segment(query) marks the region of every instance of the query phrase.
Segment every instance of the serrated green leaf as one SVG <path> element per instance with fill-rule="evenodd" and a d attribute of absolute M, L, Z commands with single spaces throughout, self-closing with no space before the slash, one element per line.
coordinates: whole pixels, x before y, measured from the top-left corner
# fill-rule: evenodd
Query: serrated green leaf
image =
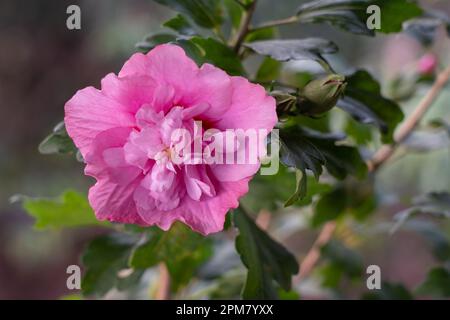
<path fill-rule="evenodd" d="M 153 0 L 158 3 L 169 7 L 174 10 L 184 14 L 192 18 L 195 23 L 200 26 L 206 28 L 213 28 L 220 25 L 222 22 L 222 14 L 220 8 L 220 1 L 214 0 Z"/>
<path fill-rule="evenodd" d="M 28 213 L 36 219 L 34 227 L 38 229 L 73 227 L 96 225 L 104 226 L 108 226 L 109 223 L 100 221 L 96 219 L 95 215 L 88 202 L 86 196 L 72 190 L 68 190 L 59 197 L 55 199 L 35 198 L 25 197 L 23 201 L 23 207 Z"/>
<path fill-rule="evenodd" d="M 323 133 L 295 126 L 280 129 L 280 159 L 282 163 L 289 167 L 294 167 L 302 171 L 311 170 L 318 179 L 322 172 L 322 166 L 326 167 L 329 173 L 339 179 L 343 179 L 350 174 L 362 179 L 367 174 L 367 167 L 360 154 L 357 148 L 343 145 L 337 145 L 336 142 L 342 139 L 343 135 L 329 134 Z"/>
<path fill-rule="evenodd" d="M 275 241 L 255 224 L 253 220 L 245 213 L 240 208 L 234 212 L 234 224 L 239 229 L 239 234 L 236 239 L 236 248 L 241 257 L 242 261 L 248 270 L 246 282 L 242 295 L 244 299 L 274 299 L 278 298 L 278 292 L 274 284 L 274 280 L 286 291 L 290 291 L 292 275 L 298 272 L 299 266 L 294 256 L 285 249 L 282 245 Z"/>
<path fill-rule="evenodd" d="M 132 268 L 141 269 L 152 267 L 161 262 L 165 263 L 171 276 L 171 287 L 173 292 L 187 283 L 191 278 L 200 265 L 204 263 L 212 254 L 212 244 L 210 240 L 191 230 L 186 226 L 180 223 L 175 223 L 168 232 L 157 229 L 153 229 L 148 235 L 149 239 L 134 249 L 130 257 L 129 264 Z"/>

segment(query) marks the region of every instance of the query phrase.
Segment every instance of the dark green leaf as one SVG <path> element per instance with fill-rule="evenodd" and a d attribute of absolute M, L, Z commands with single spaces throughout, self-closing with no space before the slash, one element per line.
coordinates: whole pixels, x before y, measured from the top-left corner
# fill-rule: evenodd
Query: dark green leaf
<path fill-rule="evenodd" d="M 316 205 L 314 215 L 312 221 L 312 226 L 316 227 L 328 221 L 337 219 L 341 215 L 344 213 L 347 207 L 347 195 L 346 191 L 343 187 L 339 187 L 328 193 L 322 196 Z"/>
<path fill-rule="evenodd" d="M 370 300 L 412 300 L 413 298 L 412 294 L 401 284 L 397 284 L 382 282 L 381 289 L 379 290 L 374 290 L 370 292 L 363 295 L 363 299 Z"/>
<path fill-rule="evenodd" d="M 156 2 L 169 7 L 174 10 L 184 14 L 192 18 L 195 23 L 202 27 L 207 28 L 213 28 L 218 26 L 222 23 L 222 19 L 220 7 L 220 1 L 214 0 L 153 0 Z"/>
<path fill-rule="evenodd" d="M 32 216 L 36 219 L 35 228 L 40 229 L 52 228 L 73 227 L 93 225 L 99 225 L 108 226 L 110 223 L 98 221 L 85 196 L 69 189 L 56 199 L 36 198 L 23 197 L 23 208 Z"/>
<path fill-rule="evenodd" d="M 326 266 L 321 271 L 323 278 L 323 285 L 327 287 L 336 287 L 338 286 L 343 275 L 345 275 L 350 278 L 358 278 L 362 276 L 363 270 L 363 265 L 361 256 L 356 252 L 347 247 L 337 240 L 332 240 L 321 248 L 321 257 L 327 261 Z"/>
<path fill-rule="evenodd" d="M 403 113 L 397 103 L 391 100 L 384 98 L 381 94 L 381 89 L 378 83 L 368 72 L 360 70 L 347 77 L 347 86 L 345 92 L 345 97 L 339 100 L 337 106 L 350 114 L 357 121 L 368 124 L 373 124 L 381 130 L 382 134 L 382 141 L 385 143 L 391 143 L 393 140 L 393 133 L 396 127 L 403 119 Z"/>
<path fill-rule="evenodd" d="M 70 153 L 72 154 L 77 153 L 77 149 L 74 144 L 70 137 L 69 137 L 65 128 L 64 122 L 60 122 L 53 130 L 53 132 L 40 143 L 39 148 L 39 152 L 43 154 L 66 154 Z"/>
<path fill-rule="evenodd" d="M 342 135 L 320 133 L 316 131 L 303 129 L 296 126 L 280 129 L 280 137 L 281 143 L 280 150 L 281 162 L 289 167 L 294 167 L 302 171 L 311 170 L 317 178 L 322 174 L 322 165 L 327 168 L 328 172 L 337 178 L 342 179 L 351 174 L 361 178 L 365 176 L 367 172 L 367 167 L 360 154 L 357 148 L 341 145 L 337 145 L 336 142 L 342 139 Z"/>
<path fill-rule="evenodd" d="M 416 18 L 412 20 L 405 22 L 403 27 L 406 32 L 411 35 L 423 44 L 423 45 L 428 46 L 432 44 L 435 37 L 436 31 L 441 24 L 442 26 L 442 22 L 439 18 L 429 17 L 424 16 L 422 17 Z"/>
<path fill-rule="evenodd" d="M 228 15 L 230 18 L 232 29 L 236 30 L 239 28 L 241 21 L 242 15 L 244 11 L 243 7 L 235 0 L 223 0 L 224 6 L 226 10 Z"/>
<path fill-rule="evenodd" d="M 353 33 L 372 36 L 374 31 L 367 28 L 367 20 L 370 15 L 366 13 L 367 9 L 370 5 L 377 5 L 381 10 L 380 25 L 381 29 L 376 31 L 386 33 L 397 32 L 401 31 L 403 22 L 420 15 L 422 11 L 416 4 L 405 0 L 319 0 L 306 3 L 300 6 L 297 14 L 299 21 L 305 23 L 319 23 L 326 22 Z"/>
<path fill-rule="evenodd" d="M 210 63 L 232 75 L 245 75 L 245 71 L 239 58 L 234 51 L 222 43 L 211 38 L 206 38 L 194 37 L 190 39 L 178 41 L 179 44 L 186 50 L 188 55 L 192 58 L 199 64 L 206 63 L 204 62 Z"/>
<path fill-rule="evenodd" d="M 174 292 L 189 281 L 199 266 L 205 262 L 212 253 L 211 240 L 194 232 L 180 222 L 173 225 L 169 231 L 164 231 L 155 228 L 152 232 L 148 234 L 149 239 L 134 249 L 129 262 L 130 266 L 137 269 L 143 269 L 152 267 L 162 261 L 166 264 L 171 276 L 171 287 Z"/>
<path fill-rule="evenodd" d="M 270 211 L 278 209 L 283 206 L 287 199 L 291 197 L 292 193 L 296 188 L 295 179 L 295 171 L 289 169 L 284 166 L 280 166 L 278 173 L 274 175 L 257 175 L 250 181 L 249 191 L 241 200 L 242 204 L 253 212 L 259 212 L 260 210 L 265 209 Z M 309 205 L 312 201 L 312 196 L 325 192 L 329 190 L 330 186 L 325 184 L 318 183 L 314 177 L 308 176 L 307 181 L 308 188 L 306 197 L 296 202 L 295 205 L 300 206 Z M 267 185 L 276 185 L 278 188 L 268 188 Z"/>
<path fill-rule="evenodd" d="M 413 202 L 413 206 L 402 211 L 396 214 L 393 218 L 397 221 L 392 228 L 391 233 L 395 232 L 406 222 L 413 217 L 422 214 L 427 214 L 431 215 L 435 217 L 439 217 L 450 218 L 450 194 L 447 192 L 432 192 L 425 195 L 420 196 L 415 198 Z"/>
<path fill-rule="evenodd" d="M 278 61 L 299 60 L 308 60 L 323 61 L 321 55 L 334 53 L 337 51 L 337 47 L 333 42 L 319 38 L 308 38 L 304 39 L 282 40 L 273 40 L 257 41 L 250 43 L 245 43 L 244 45 L 250 48 L 259 54 L 269 56 Z"/>
<path fill-rule="evenodd" d="M 113 234 L 98 237 L 91 242 L 84 253 L 82 259 L 83 264 L 87 270 L 82 280 L 82 291 L 84 295 L 91 295 L 102 296 L 118 284 L 118 272 L 123 269 L 127 268 L 127 262 L 136 238 L 122 234 Z"/>
<path fill-rule="evenodd" d="M 275 241 L 256 225 L 250 217 L 240 209 L 234 211 L 234 222 L 240 233 L 236 239 L 236 248 L 241 257 L 241 259 L 248 270 L 246 282 L 242 295 L 244 299 L 274 299 L 278 297 L 278 292 L 273 283 L 274 279 L 285 291 L 289 291 L 291 286 L 291 277 L 298 272 L 298 264 L 294 256 L 290 253 L 281 245 Z"/>
<path fill-rule="evenodd" d="M 179 14 L 173 18 L 165 22 L 163 25 L 164 26 L 173 30 L 177 32 L 182 35 L 191 36 L 196 34 L 196 32 L 193 27 L 189 22 L 183 15 Z"/>
<path fill-rule="evenodd" d="M 450 272 L 446 269 L 442 267 L 438 267 L 431 270 L 428 274 L 427 278 L 424 283 L 420 285 L 418 289 L 418 293 L 422 295 L 427 295 L 438 298 L 450 298 Z"/>
<path fill-rule="evenodd" d="M 176 40 L 176 36 L 171 34 L 165 34 L 161 33 L 163 34 L 156 34 L 147 36 L 144 40 L 136 44 L 136 48 L 144 52 L 148 52 L 149 51 L 158 45 L 175 41 Z"/>
<path fill-rule="evenodd" d="M 339 27 L 345 30 L 356 34 L 373 35 L 375 31 L 367 29 L 366 21 L 367 17 L 366 10 L 370 2 L 365 0 L 320 0 L 316 1 L 311 1 L 301 5 L 298 9 L 297 14 L 300 22 L 305 23 L 319 23 L 326 22 Z"/>
<path fill-rule="evenodd" d="M 307 194 L 307 179 L 306 172 L 304 171 L 296 170 L 296 189 L 294 193 L 285 203 L 285 207 L 291 206 L 299 200 L 304 198 Z"/>
<path fill-rule="evenodd" d="M 353 180 L 349 180 L 335 186 L 333 190 L 328 193 L 324 193 L 317 203 L 315 208 L 315 212 L 312 221 L 312 225 L 316 227 L 328 221 L 337 219 L 337 218 L 346 213 L 352 214 L 356 219 L 361 220 L 365 219 L 374 209 L 376 206 L 376 202 L 372 183 L 367 181 L 361 182 Z"/>

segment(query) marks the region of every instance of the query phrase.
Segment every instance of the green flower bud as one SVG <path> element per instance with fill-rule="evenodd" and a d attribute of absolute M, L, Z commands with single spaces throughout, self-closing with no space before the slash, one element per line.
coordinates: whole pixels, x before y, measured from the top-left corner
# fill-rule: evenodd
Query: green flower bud
<path fill-rule="evenodd" d="M 345 77 L 337 74 L 332 74 L 323 78 L 312 80 L 306 85 L 300 95 L 300 98 L 298 102 L 298 109 L 301 114 L 310 115 L 310 116 L 323 114 L 335 106 L 339 98 L 344 91 L 346 86 Z"/>
<path fill-rule="evenodd" d="M 278 117 L 281 117 L 290 114 L 290 113 L 295 111 L 297 102 L 297 98 L 295 95 L 285 92 L 276 90 L 276 91 L 271 92 L 271 95 L 275 98 L 277 106 L 277 111 Z"/>

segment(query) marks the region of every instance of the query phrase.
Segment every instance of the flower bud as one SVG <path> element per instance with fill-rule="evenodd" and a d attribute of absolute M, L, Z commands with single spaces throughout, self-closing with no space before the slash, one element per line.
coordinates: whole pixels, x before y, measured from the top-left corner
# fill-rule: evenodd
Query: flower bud
<path fill-rule="evenodd" d="M 271 92 L 271 95 L 275 98 L 277 107 L 277 113 L 278 117 L 282 117 L 283 115 L 287 115 L 294 111 L 295 111 L 295 107 L 297 102 L 297 98 L 295 95 L 285 92 L 276 90 L 276 91 Z"/>
<path fill-rule="evenodd" d="M 437 57 L 433 54 L 432 53 L 428 53 L 421 57 L 419 61 L 418 62 L 418 72 L 422 75 L 429 75 L 433 74 L 437 66 L 438 60 L 437 62 Z"/>
<path fill-rule="evenodd" d="M 299 113 L 310 116 L 323 114 L 328 111 L 336 105 L 337 101 L 345 89 L 346 86 L 345 77 L 337 74 L 332 74 L 325 77 L 310 81 L 304 88 L 300 95 L 298 105 Z"/>

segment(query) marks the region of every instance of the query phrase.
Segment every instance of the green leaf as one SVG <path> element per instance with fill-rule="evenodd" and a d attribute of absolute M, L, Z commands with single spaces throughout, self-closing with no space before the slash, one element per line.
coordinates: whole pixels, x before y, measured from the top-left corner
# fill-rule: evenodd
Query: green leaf
<path fill-rule="evenodd" d="M 367 172 L 367 167 L 360 154 L 357 148 L 353 147 L 335 144 L 340 140 L 342 140 L 343 136 L 334 134 L 327 134 L 296 126 L 280 129 L 280 158 L 281 162 L 289 167 L 294 167 L 302 171 L 311 170 L 318 179 L 322 172 L 322 166 L 326 167 L 329 173 L 339 179 L 343 179 L 350 174 L 354 175 L 359 178 L 363 178 Z"/>
<path fill-rule="evenodd" d="M 291 206 L 299 200 L 304 198 L 307 194 L 307 179 L 306 172 L 303 172 L 299 170 L 296 170 L 296 189 L 294 193 L 285 203 L 285 207 Z"/>
<path fill-rule="evenodd" d="M 193 27 L 190 23 L 183 15 L 179 14 L 178 15 L 162 24 L 164 26 L 173 30 L 177 32 L 182 35 L 189 36 L 195 35 L 197 33 L 196 32 Z"/>
<path fill-rule="evenodd" d="M 77 153 L 77 149 L 72 140 L 69 136 L 65 128 L 64 122 L 60 122 L 53 130 L 53 132 L 42 141 L 39 146 L 39 152 L 43 154 L 72 154 Z"/>
<path fill-rule="evenodd" d="M 266 57 L 261 64 L 257 71 L 255 79 L 256 82 L 269 82 L 277 79 L 280 73 L 282 64 L 280 62 L 269 57 Z"/>
<path fill-rule="evenodd" d="M 249 43 L 257 41 L 266 40 L 268 40 L 276 38 L 278 34 L 276 29 L 272 27 L 266 27 L 268 28 L 263 28 L 254 30 L 250 30 L 245 37 L 244 40 L 245 43 Z"/>
<path fill-rule="evenodd" d="M 72 227 L 95 225 L 108 226 L 110 223 L 98 221 L 85 196 L 71 190 L 68 190 L 59 197 L 55 199 L 36 198 L 24 197 L 23 206 L 28 213 L 36 219 L 34 227 L 38 229 Z"/>
<path fill-rule="evenodd" d="M 118 284 L 119 280 L 118 274 L 120 270 L 127 268 L 127 262 L 133 246 L 137 239 L 131 236 L 123 234 L 111 234 L 98 237 L 89 244 L 82 257 L 82 262 L 86 269 L 82 282 L 82 294 L 88 296 L 92 295 L 101 297 Z"/>
<path fill-rule="evenodd" d="M 241 21 L 242 16 L 244 12 L 244 10 L 242 6 L 235 0 L 223 0 L 224 6 L 230 19 L 232 28 L 233 30 L 237 30 L 239 28 Z"/>
<path fill-rule="evenodd" d="M 370 300 L 411 300 L 414 298 L 410 292 L 401 284 L 397 284 L 382 282 L 380 290 L 375 290 L 370 292 L 363 295 L 363 299 Z"/>
<path fill-rule="evenodd" d="M 420 15 L 422 11 L 416 4 L 405 0 L 319 0 L 308 2 L 300 6 L 297 13 L 299 21 L 303 23 L 321 23 L 326 22 L 350 32 L 357 34 L 373 36 L 375 30 L 368 29 L 366 22 L 370 15 L 365 12 L 370 5 L 376 5 L 380 7 L 381 15 L 381 29 L 376 31 L 386 33 L 397 32 L 401 31 L 403 22 Z"/>
<path fill-rule="evenodd" d="M 337 106 L 347 112 L 356 120 L 365 124 L 372 124 L 379 128 L 382 133 L 382 141 L 385 143 L 391 143 L 393 140 L 393 133 L 396 127 L 403 119 L 404 115 L 397 103 L 382 96 L 380 85 L 367 71 L 360 70 L 347 77 L 347 86 L 345 92 L 345 97 L 339 100 Z"/>
<path fill-rule="evenodd" d="M 341 268 L 346 274 L 352 277 L 356 277 L 362 275 L 363 271 L 363 264 L 361 256 L 357 253 L 344 245 L 340 242 L 336 240 L 331 240 L 325 245 L 321 248 L 321 252 L 322 256 Z"/>
<path fill-rule="evenodd" d="M 328 221 L 337 219 L 341 215 L 344 213 L 347 207 L 347 195 L 346 190 L 342 187 L 338 187 L 322 196 L 316 205 L 314 215 L 312 221 L 312 226 L 316 227 Z"/>
<path fill-rule="evenodd" d="M 332 240 L 321 248 L 321 257 L 326 260 L 327 264 L 320 270 L 323 277 L 322 284 L 326 287 L 334 288 L 338 286 L 341 280 L 344 275 L 351 279 L 360 278 L 363 273 L 363 264 L 361 256 L 356 252 L 337 240 Z"/>
<path fill-rule="evenodd" d="M 420 16 L 424 11 L 415 3 L 411 1 L 407 0 L 374 0 L 372 3 L 379 6 L 381 10 L 381 30 L 376 30 L 383 33 L 390 33 L 399 32 L 402 30 L 402 26 L 404 22 L 413 18 Z"/>
<path fill-rule="evenodd" d="M 374 194 L 374 189 L 373 184 L 369 181 L 360 182 L 353 180 L 349 180 L 335 186 L 329 193 L 324 193 L 316 204 L 315 211 L 312 221 L 313 227 L 317 227 L 325 222 L 336 219 L 345 213 L 351 213 L 356 219 L 361 220 L 365 219 L 376 208 L 376 200 Z"/>
<path fill-rule="evenodd" d="M 198 64 L 210 63 L 232 75 L 245 75 L 245 71 L 239 58 L 235 52 L 222 43 L 214 39 L 209 38 L 194 37 L 188 40 L 177 41 Z"/>
<path fill-rule="evenodd" d="M 187 283 L 195 273 L 199 266 L 203 264 L 212 254 L 212 244 L 210 239 L 192 231 L 186 226 L 180 223 L 175 223 L 169 231 L 163 231 L 155 228 L 148 234 L 149 238 L 143 243 L 135 248 L 132 253 L 129 262 L 130 266 L 137 269 L 145 269 L 154 266 L 160 262 L 165 263 L 171 276 L 171 287 L 173 292 Z"/>
<path fill-rule="evenodd" d="M 349 137 L 353 138 L 356 144 L 359 145 L 366 145 L 372 141 L 373 136 L 371 128 L 356 121 L 352 118 L 348 118 L 348 119 L 345 126 L 345 132 Z"/>
<path fill-rule="evenodd" d="M 297 187 L 295 181 L 295 171 L 285 167 L 281 165 L 276 175 L 257 175 L 251 180 L 248 193 L 241 199 L 241 203 L 247 208 L 253 212 L 258 212 L 263 209 L 271 211 L 276 210 L 282 207 L 288 198 L 292 197 L 292 193 Z M 301 199 L 299 199 L 293 204 L 297 206 L 305 206 L 311 204 L 313 197 L 329 191 L 331 187 L 327 184 L 319 183 L 313 176 L 307 176 L 307 195 Z M 277 188 L 268 188 L 268 186 L 276 184 Z"/>
<path fill-rule="evenodd" d="M 450 298 L 450 271 L 442 267 L 438 267 L 433 269 L 428 273 L 427 278 L 420 286 L 417 291 L 420 295 L 427 295 L 438 298 Z"/>
<path fill-rule="evenodd" d="M 200 26 L 206 28 L 213 28 L 218 26 L 222 23 L 222 19 L 220 7 L 220 1 L 214 0 L 153 0 L 158 3 L 169 7 L 174 10 L 184 14 L 192 18 L 195 23 Z"/>
<path fill-rule="evenodd" d="M 396 222 L 392 228 L 391 233 L 395 232 L 411 218 L 420 214 L 427 214 L 436 217 L 450 218 L 450 193 L 446 192 L 432 192 L 430 193 L 416 197 L 413 201 L 413 206 L 395 214 L 394 218 Z"/>
<path fill-rule="evenodd" d="M 329 54 L 337 52 L 337 47 L 333 42 L 319 38 L 307 38 L 303 39 L 283 40 L 271 40 L 257 41 L 243 44 L 259 54 L 269 56 L 274 59 L 279 61 L 298 60 L 308 60 L 323 61 L 322 54 Z"/>
<path fill-rule="evenodd" d="M 234 212 L 234 224 L 239 229 L 239 234 L 236 239 L 236 248 L 241 257 L 242 261 L 248 270 L 246 282 L 242 295 L 244 299 L 273 299 L 278 298 L 278 291 L 274 285 L 274 280 L 286 291 L 290 291 L 292 275 L 298 272 L 299 266 L 294 256 L 290 253 L 280 244 L 275 241 L 255 224 L 253 220 L 245 213 L 240 208 Z"/>
<path fill-rule="evenodd" d="M 143 52 L 147 52 L 149 51 L 158 45 L 172 42 L 176 40 L 176 36 L 172 34 L 160 33 L 162 34 L 155 34 L 147 36 L 144 40 L 136 44 L 136 48 L 137 48 Z"/>

